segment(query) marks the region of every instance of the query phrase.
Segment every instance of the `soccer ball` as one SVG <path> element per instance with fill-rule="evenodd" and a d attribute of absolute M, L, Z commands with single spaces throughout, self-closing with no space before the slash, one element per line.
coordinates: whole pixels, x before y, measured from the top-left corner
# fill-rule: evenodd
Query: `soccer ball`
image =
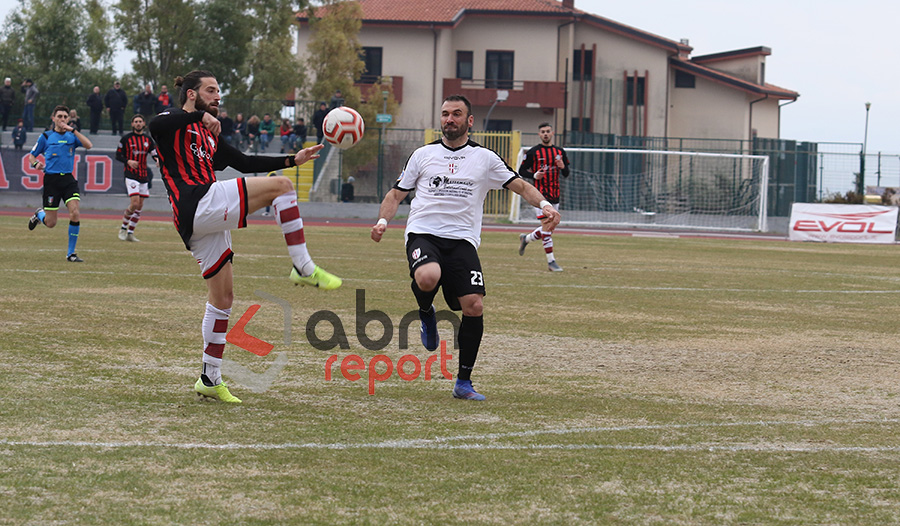
<path fill-rule="evenodd" d="M 349 107 L 342 106 L 332 109 L 326 116 L 323 123 L 323 131 L 325 139 L 334 146 L 341 149 L 346 149 L 351 147 L 359 142 L 363 135 L 365 127 L 363 118 L 357 111 Z"/>

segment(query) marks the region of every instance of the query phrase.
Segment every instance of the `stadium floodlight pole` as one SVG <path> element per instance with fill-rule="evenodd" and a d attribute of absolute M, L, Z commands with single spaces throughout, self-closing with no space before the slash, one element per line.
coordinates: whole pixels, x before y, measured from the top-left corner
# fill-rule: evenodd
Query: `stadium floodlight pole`
<path fill-rule="evenodd" d="M 860 168 L 860 176 L 857 185 L 857 193 L 860 195 L 864 195 L 865 170 L 865 166 L 867 147 L 867 137 L 869 117 L 869 113 L 871 106 L 871 102 L 865 102 L 866 116 L 864 134 L 864 138 Z"/>

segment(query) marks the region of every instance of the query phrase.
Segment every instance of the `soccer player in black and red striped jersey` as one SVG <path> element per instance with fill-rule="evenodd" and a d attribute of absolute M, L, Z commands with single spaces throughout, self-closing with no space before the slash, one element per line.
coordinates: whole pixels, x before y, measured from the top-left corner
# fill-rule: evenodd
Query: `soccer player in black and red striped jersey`
<path fill-rule="evenodd" d="M 121 138 L 116 153 L 116 159 L 125 164 L 124 175 L 127 194 L 130 198 L 129 207 L 124 211 L 123 220 L 118 236 L 120 240 L 134 242 L 139 241 L 134 235 L 135 228 L 141 216 L 141 212 L 145 198 L 149 197 L 149 169 L 147 165 L 147 158 L 149 154 L 158 162 L 158 158 L 155 151 L 155 142 L 145 131 L 145 120 L 142 114 L 135 114 L 131 121 L 132 131 Z"/>
<path fill-rule="evenodd" d="M 519 174 L 524 178 L 534 180 L 534 185 L 555 209 L 559 210 L 560 194 L 560 177 L 569 177 L 569 162 L 565 150 L 553 144 L 554 134 L 552 126 L 548 123 L 541 123 L 538 128 L 538 132 L 541 143 L 528 150 L 519 170 Z M 556 261 L 553 249 L 553 243 L 550 231 L 545 231 L 541 226 L 527 234 L 520 234 L 519 255 L 524 255 L 525 247 L 532 241 L 541 240 L 544 248 L 548 264 L 548 270 L 558 272 L 563 270 Z M 535 212 L 538 218 L 542 219 L 543 213 L 541 209 L 535 207 Z"/>
<path fill-rule="evenodd" d="M 233 396 L 222 381 L 220 370 L 233 297 L 231 230 L 246 227 L 248 214 L 267 206 L 274 206 L 276 223 L 281 227 L 293 265 L 290 275 L 291 282 L 330 290 L 341 286 L 341 280 L 313 263 L 306 246 L 302 221 L 297 205 L 297 196 L 291 180 L 284 176 L 236 179 L 217 181 L 215 172 L 230 166 L 243 173 L 268 172 L 300 165 L 319 156 L 322 145 L 317 145 L 286 156 L 247 156 L 220 138 L 221 124 L 217 118 L 220 95 L 218 82 L 211 72 L 196 70 L 176 79 L 175 85 L 180 88 L 180 108 L 172 108 L 159 114 L 150 122 L 149 129 L 157 145 L 163 179 L 173 211 L 175 225 L 183 241 L 200 265 L 208 290 L 208 299 L 201 327 L 204 344 L 201 375 L 193 387 L 198 394 L 232 403 L 240 403 L 240 399 Z"/>

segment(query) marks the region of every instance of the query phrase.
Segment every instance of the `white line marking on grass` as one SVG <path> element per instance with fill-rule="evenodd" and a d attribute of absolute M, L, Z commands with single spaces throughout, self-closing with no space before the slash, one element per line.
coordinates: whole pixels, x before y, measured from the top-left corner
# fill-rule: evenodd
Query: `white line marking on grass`
<path fill-rule="evenodd" d="M 626 286 L 596 285 L 580 285 L 567 283 L 559 284 L 539 283 L 532 286 L 543 288 L 588 289 L 599 290 L 627 290 L 657 292 L 708 292 L 753 293 L 810 294 L 896 294 L 899 290 L 828 290 L 754 289 L 721 288 L 687 287 L 648 287 Z M 0 268 L 0 272 L 85 275 L 89 274 L 100 275 L 117 275 L 121 272 L 106 271 L 54 270 L 20 269 L 4 269 Z M 386 279 L 351 279 L 345 278 L 344 281 L 355 283 L 406 283 L 409 281 Z M 196 277 L 200 274 L 162 273 L 144 273 L 141 275 L 160 277 Z M 283 280 L 285 276 L 249 275 L 241 275 L 240 278 L 265 279 L 274 279 Z M 492 282 L 492 286 L 505 287 L 521 287 L 521 283 Z"/>
<path fill-rule="evenodd" d="M 715 443 L 678 445 L 638 444 L 508 444 L 484 442 L 500 439 L 583 433 L 701 428 L 796 426 L 813 427 L 830 425 L 885 424 L 900 423 L 899 419 L 870 419 L 872 420 L 772 421 L 644 425 L 572 428 L 563 428 L 474 435 L 463 435 L 425 439 L 404 439 L 365 443 L 319 443 L 315 442 L 274 444 L 254 443 L 228 443 L 224 444 L 196 443 L 177 443 L 134 441 L 23 441 L 0 439 L 0 446 L 19 447 L 78 447 L 111 449 L 136 447 L 143 448 L 222 450 L 279 450 L 312 449 L 348 450 L 353 449 L 451 449 L 492 450 L 608 450 L 678 452 L 684 451 L 733 452 L 847 452 L 875 453 L 880 452 L 900 452 L 900 446 L 869 446 L 805 445 L 796 443 L 774 444 L 727 444 Z M 452 444 L 459 441 L 469 441 L 463 444 Z"/>

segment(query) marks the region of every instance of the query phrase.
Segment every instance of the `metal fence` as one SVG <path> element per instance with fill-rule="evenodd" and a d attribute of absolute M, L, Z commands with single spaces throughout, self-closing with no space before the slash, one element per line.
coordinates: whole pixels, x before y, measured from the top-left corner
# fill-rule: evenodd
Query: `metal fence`
<path fill-rule="evenodd" d="M 261 118 L 265 113 L 269 113 L 280 125 L 280 118 L 289 118 L 293 121 L 299 117 L 305 118 L 307 126 L 311 126 L 313 113 L 318 109 L 318 101 L 302 100 L 292 101 L 235 99 L 224 97 L 219 106 L 226 109 L 232 119 L 238 113 L 242 113 L 246 119 L 255 114 Z M 86 103 L 89 93 L 82 94 L 70 93 L 49 93 L 41 92 L 35 106 L 34 131 L 43 130 L 51 125 L 50 117 L 55 106 L 64 105 L 77 111 L 83 129 L 88 129 L 90 122 L 90 111 Z M 17 91 L 9 118 L 9 126 L 14 127 L 18 119 L 22 117 L 24 104 L 24 95 Z M 137 93 L 127 93 L 129 101 L 125 109 L 123 120 L 126 128 L 135 112 L 133 98 Z M 101 116 L 100 131 L 112 131 L 111 122 L 108 114 L 105 110 Z M 11 138 L 7 135 L 0 138 L 0 144 L 11 144 Z M 178 94 L 170 92 L 174 103 Z M 310 130 L 309 135 L 315 137 L 315 132 Z M 101 90 L 101 99 L 107 91 Z"/>

